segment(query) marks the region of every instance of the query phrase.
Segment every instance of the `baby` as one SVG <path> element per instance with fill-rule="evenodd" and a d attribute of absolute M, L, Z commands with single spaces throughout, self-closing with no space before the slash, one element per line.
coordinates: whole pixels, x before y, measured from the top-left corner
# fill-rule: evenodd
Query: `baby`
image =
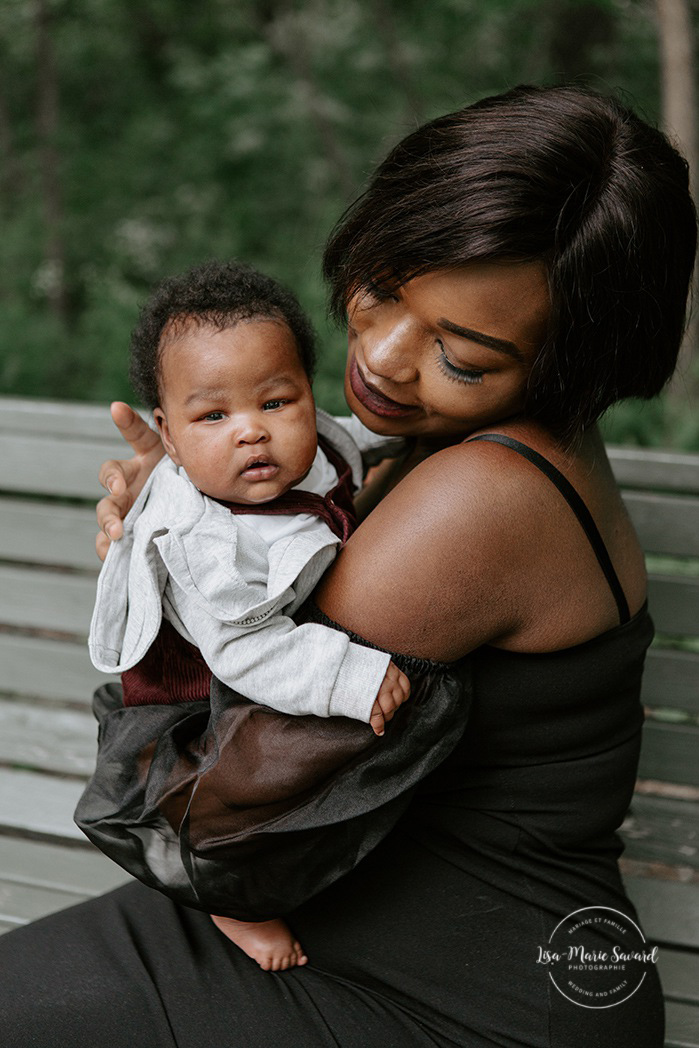
<path fill-rule="evenodd" d="M 90 635 L 90 655 L 98 670 L 121 673 L 125 706 L 208 699 L 211 673 L 245 697 L 291 715 L 347 716 L 370 723 L 377 734 L 384 734 L 384 723 L 409 696 L 410 684 L 386 653 L 352 643 L 345 634 L 313 622 L 296 626 L 291 616 L 307 598 L 354 526 L 352 495 L 361 485 L 364 467 L 399 450 L 363 427 L 357 419 L 334 419 L 315 408 L 310 384 L 315 358 L 313 332 L 294 297 L 274 281 L 239 263 L 210 263 L 160 285 L 144 309 L 131 342 L 131 378 L 142 401 L 151 408 L 168 456 L 156 468 L 126 519 L 123 541 L 112 544 L 100 576 Z M 281 970 L 308 961 L 286 923 L 279 919 L 253 923 L 212 916 L 218 927 L 264 969 Z"/>

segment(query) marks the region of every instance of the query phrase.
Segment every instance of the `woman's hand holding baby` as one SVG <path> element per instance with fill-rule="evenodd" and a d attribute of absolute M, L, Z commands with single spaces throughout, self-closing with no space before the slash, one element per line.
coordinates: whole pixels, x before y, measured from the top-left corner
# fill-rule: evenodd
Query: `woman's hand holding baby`
<path fill-rule="evenodd" d="M 391 720 L 396 710 L 409 698 L 411 686 L 408 677 L 391 661 L 388 666 L 385 676 L 381 685 L 370 716 L 370 723 L 376 735 L 383 736 L 385 722 Z"/>
<path fill-rule="evenodd" d="M 102 464 L 99 474 L 99 482 L 110 493 L 97 504 L 97 517 L 100 530 L 96 540 L 96 549 L 100 559 L 104 560 L 111 541 L 121 538 L 123 531 L 123 520 L 153 468 L 163 455 L 164 451 L 160 438 L 128 404 L 115 401 L 111 406 L 112 419 L 123 437 L 134 450 L 134 457 L 127 460 L 109 460 Z"/>

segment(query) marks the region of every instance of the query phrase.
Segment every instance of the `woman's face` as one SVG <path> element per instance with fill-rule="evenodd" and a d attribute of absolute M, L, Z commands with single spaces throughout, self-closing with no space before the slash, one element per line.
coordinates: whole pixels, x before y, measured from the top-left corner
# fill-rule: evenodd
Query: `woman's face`
<path fill-rule="evenodd" d="M 539 262 L 521 263 L 477 263 L 455 270 L 433 272 L 410 280 L 387 299 L 362 291 L 348 303 L 349 348 L 345 382 L 346 397 L 351 410 L 373 431 L 390 436 L 415 436 L 440 444 L 518 414 L 523 407 L 527 378 L 546 333 L 549 311 L 549 295 L 545 267 Z"/>

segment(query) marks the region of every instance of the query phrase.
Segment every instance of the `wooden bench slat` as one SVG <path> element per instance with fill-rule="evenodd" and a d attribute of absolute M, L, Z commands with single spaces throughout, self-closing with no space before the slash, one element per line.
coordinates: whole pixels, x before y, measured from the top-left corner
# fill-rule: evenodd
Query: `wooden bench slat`
<path fill-rule="evenodd" d="M 94 508 L 56 504 L 48 505 L 33 501 L 14 499 L 0 499 L 0 559 L 55 565 L 99 571 L 99 564 L 94 547 L 97 528 Z"/>
<path fill-rule="evenodd" d="M 699 632 L 699 579 L 680 577 L 651 575 L 649 579 L 648 596 L 649 608 L 658 632 L 670 635 L 685 635 L 695 637 Z"/>
<path fill-rule="evenodd" d="M 72 441 L 68 444 L 48 436 L 18 436 L 0 431 L 0 489 L 8 492 L 84 498 L 95 501 L 104 494 L 97 480 L 99 467 L 106 458 L 124 457 L 124 443 L 90 443 L 83 440 Z"/>
<path fill-rule="evenodd" d="M 699 1009 L 692 1005 L 672 1001 L 668 1001 L 666 1005 L 666 1031 L 665 1048 L 699 1048 Z"/>
<path fill-rule="evenodd" d="M 688 557 L 699 557 L 699 499 L 685 496 L 668 496 L 632 491 L 625 491 L 623 498 L 644 550 L 655 554 Z"/>
<path fill-rule="evenodd" d="M 652 707 L 667 707 L 699 713 L 699 655 L 688 652 L 656 648 L 651 648 L 647 657 L 643 680 L 642 697 L 645 704 Z"/>
<path fill-rule="evenodd" d="M 668 999 L 699 1005 L 699 955 L 681 951 L 662 949 L 659 953 L 658 965 L 664 993 Z"/>
<path fill-rule="evenodd" d="M 103 405 L 45 400 L 40 398 L 0 398 L 0 430 L 33 435 L 43 435 L 83 439 L 87 438 L 110 443 L 114 443 L 116 432 L 107 404 Z"/>
<path fill-rule="evenodd" d="M 94 578 L 68 573 L 0 565 L 0 622 L 33 629 L 55 630 L 87 636 L 93 609 L 97 582 Z"/>
<path fill-rule="evenodd" d="M 624 882 L 629 897 L 638 911 L 645 934 L 649 941 L 663 945 L 699 949 L 699 883 L 683 883 L 636 876 L 626 876 Z"/>
<path fill-rule="evenodd" d="M 687 801 L 636 794 L 633 799 L 630 811 L 621 830 L 625 845 L 624 857 L 647 862 L 657 862 L 672 866 L 685 866 L 699 869 L 699 804 Z"/>
<path fill-rule="evenodd" d="M 699 728 L 689 725 L 678 725 L 646 720 L 644 727 L 639 772 L 639 778 L 689 785 L 697 785 L 697 768 L 699 761 Z"/>
<path fill-rule="evenodd" d="M 0 768 L 0 830 L 4 832 L 13 831 L 27 831 L 51 840 L 87 841 L 73 821 L 73 813 L 84 788 L 83 781 L 67 779 L 25 771 Z"/>
<path fill-rule="evenodd" d="M 130 878 L 128 874 L 94 847 L 78 848 L 72 846 L 68 847 L 25 838 L 0 837 L 0 878 L 45 888 L 71 891 L 87 896 L 95 896 L 127 882 Z"/>
<path fill-rule="evenodd" d="M 699 489 L 699 455 L 682 452 L 609 446 L 607 449 L 611 465 L 617 481 L 621 487 L 648 490 L 696 493 Z"/>
<path fill-rule="evenodd" d="M 45 708 L 0 699 L 0 763 L 21 767 L 87 777 L 93 773 L 96 755 L 97 723 L 88 711 Z"/>
<path fill-rule="evenodd" d="M 67 702 L 84 704 L 89 707 L 95 689 L 112 678 L 96 670 L 90 662 L 86 645 L 10 634 L 0 634 L 0 690 L 8 694 L 42 697 L 57 703 Z"/>

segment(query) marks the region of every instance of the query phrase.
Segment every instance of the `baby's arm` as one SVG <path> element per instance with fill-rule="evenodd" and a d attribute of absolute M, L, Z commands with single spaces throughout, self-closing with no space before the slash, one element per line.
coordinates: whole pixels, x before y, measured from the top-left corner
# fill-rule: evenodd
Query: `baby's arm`
<path fill-rule="evenodd" d="M 382 734 L 384 723 L 409 696 L 410 683 L 385 652 L 351 642 L 343 632 L 315 623 L 297 624 L 282 612 L 274 612 L 258 623 L 224 620 L 216 607 L 208 606 L 200 594 L 194 595 L 171 578 L 166 589 L 164 604 L 167 616 L 177 628 L 182 627 L 199 649 L 212 672 L 219 680 L 251 700 L 292 715 L 345 716 L 370 723 L 376 734 Z"/>

